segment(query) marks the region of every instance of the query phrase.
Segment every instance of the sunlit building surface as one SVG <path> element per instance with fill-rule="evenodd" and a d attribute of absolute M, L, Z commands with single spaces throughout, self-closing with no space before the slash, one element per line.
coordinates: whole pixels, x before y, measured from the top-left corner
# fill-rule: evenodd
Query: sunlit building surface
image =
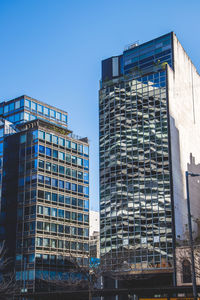
<path fill-rule="evenodd" d="M 1 185 L 2 189 L 1 202 L 1 227 L 0 235 L 1 241 L 5 241 L 9 257 L 14 258 L 14 269 L 16 273 L 16 279 L 22 292 L 33 291 L 41 288 L 41 281 L 50 280 L 67 280 L 71 275 L 69 271 L 69 262 L 73 257 L 83 266 L 88 264 L 89 246 L 89 150 L 88 139 L 75 136 L 67 127 L 67 113 L 58 109 L 26 96 L 22 97 L 0 104 L 1 116 L 1 125 L 0 129 L 1 137 Z"/>
<path fill-rule="evenodd" d="M 185 235 L 185 225 L 187 221 L 185 186 L 184 172 L 187 170 L 191 152 L 199 163 L 200 159 L 200 154 L 197 146 L 200 141 L 200 119 L 196 112 L 200 109 L 200 80 L 197 71 L 177 39 L 174 33 L 170 33 L 143 44 L 133 44 L 124 51 L 122 55 L 112 57 L 102 61 L 102 78 L 100 83 L 99 102 L 100 162 L 100 237 L 101 261 L 110 268 L 136 274 L 143 273 L 165 273 L 172 277 L 174 270 L 174 255 L 176 238 L 183 239 Z M 192 200 L 198 203 L 199 193 L 195 193 Z"/>

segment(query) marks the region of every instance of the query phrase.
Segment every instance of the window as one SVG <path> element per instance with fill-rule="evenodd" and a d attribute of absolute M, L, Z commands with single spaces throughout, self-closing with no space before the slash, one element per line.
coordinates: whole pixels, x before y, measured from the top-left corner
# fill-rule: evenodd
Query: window
<path fill-rule="evenodd" d="M 54 187 L 58 187 L 58 180 L 54 178 L 52 178 L 52 186 Z"/>
<path fill-rule="evenodd" d="M 64 218 L 64 210 L 60 209 L 58 209 L 58 217 L 63 218 Z"/>
<path fill-rule="evenodd" d="M 38 175 L 38 182 L 43 184 L 44 182 L 44 176 L 39 174 Z"/>
<path fill-rule="evenodd" d="M 73 169 L 72 170 L 72 177 L 77 178 L 77 171 Z"/>
<path fill-rule="evenodd" d="M 30 108 L 31 106 L 31 101 L 27 99 L 25 99 L 25 107 L 26 107 Z"/>
<path fill-rule="evenodd" d="M 59 203 L 64 203 L 64 195 L 60 195 L 59 193 Z"/>
<path fill-rule="evenodd" d="M 56 119 L 60 121 L 61 121 L 61 113 L 57 112 L 56 113 Z"/>
<path fill-rule="evenodd" d="M 38 132 L 38 137 L 39 139 L 43 139 L 44 141 L 45 137 L 45 132 L 44 132 L 40 130 Z"/>
<path fill-rule="evenodd" d="M 83 172 L 78 171 L 78 179 L 83 179 Z"/>
<path fill-rule="evenodd" d="M 76 198 L 72 198 L 72 204 L 73 206 L 77 206 L 77 199 Z"/>
<path fill-rule="evenodd" d="M 84 168 L 89 168 L 89 161 L 84 159 Z"/>
<path fill-rule="evenodd" d="M 65 168 L 64 167 L 59 165 L 59 173 L 64 175 Z"/>
<path fill-rule="evenodd" d="M 51 149 L 47 147 L 46 148 L 46 156 L 49 156 L 50 158 L 51 154 Z"/>
<path fill-rule="evenodd" d="M 85 182 L 89 182 L 89 174 L 85 172 L 84 173 L 84 180 Z"/>
<path fill-rule="evenodd" d="M 53 150 L 53 158 L 58 158 L 58 151 L 57 150 Z"/>
<path fill-rule="evenodd" d="M 53 135 L 52 137 L 52 141 L 54 144 L 58 144 L 58 137 Z"/>
<path fill-rule="evenodd" d="M 73 142 L 71 144 L 71 149 L 73 150 L 77 150 L 77 144 Z"/>
<path fill-rule="evenodd" d="M 52 194 L 52 200 L 53 202 L 57 202 L 57 194 L 53 193 Z"/>
<path fill-rule="evenodd" d="M 83 166 L 83 159 L 81 158 L 77 158 L 77 163 L 79 166 Z"/>
<path fill-rule="evenodd" d="M 40 153 L 44 154 L 45 152 L 45 147 L 41 145 L 39 145 L 39 153 Z"/>
<path fill-rule="evenodd" d="M 50 216 L 50 207 L 43 207 L 43 214 L 47 216 Z"/>
<path fill-rule="evenodd" d="M 20 136 L 20 143 L 25 143 L 26 141 L 26 134 L 24 134 Z"/>
<path fill-rule="evenodd" d="M 50 109 L 50 116 L 51 118 L 55 118 L 56 114 L 54 110 Z"/>
<path fill-rule="evenodd" d="M 83 153 L 83 145 L 78 144 L 78 151 L 79 153 Z"/>
<path fill-rule="evenodd" d="M 89 155 L 89 150 L 88 146 L 84 146 L 83 148 L 83 152 L 85 155 Z"/>
<path fill-rule="evenodd" d="M 72 183 L 71 185 L 72 191 L 76 192 L 77 190 L 77 184 Z"/>
<path fill-rule="evenodd" d="M 71 147 L 71 142 L 68 140 L 66 140 L 66 146 L 69 150 Z"/>
<path fill-rule="evenodd" d="M 52 172 L 53 172 L 57 173 L 58 171 L 58 165 L 56 164 L 52 164 Z"/>
<path fill-rule="evenodd" d="M 49 201 L 51 200 L 51 193 L 46 191 L 45 192 L 45 199 Z"/>
<path fill-rule="evenodd" d="M 20 107 L 20 101 L 16 101 L 15 104 L 15 109 L 19 109 Z"/>
<path fill-rule="evenodd" d="M 70 154 L 66 154 L 66 160 L 69 164 L 71 161 L 71 155 Z"/>
<path fill-rule="evenodd" d="M 192 282 L 191 265 L 189 261 L 190 260 L 184 259 L 182 263 L 182 275 L 183 277 L 182 282 L 185 283 L 190 283 Z"/>
<path fill-rule="evenodd" d="M 52 208 L 51 211 L 51 216 L 56 217 L 57 217 L 57 209 L 56 208 Z"/>
<path fill-rule="evenodd" d="M 69 211 L 65 211 L 65 218 L 69 220 L 70 220 L 70 212 Z"/>
<path fill-rule="evenodd" d="M 44 106 L 44 110 L 43 110 L 45 115 L 49 116 L 49 108 L 45 107 Z"/>
<path fill-rule="evenodd" d="M 70 205 L 71 203 L 71 198 L 68 196 L 66 196 L 65 199 L 65 204 Z"/>
<path fill-rule="evenodd" d="M 53 232 L 57 232 L 57 225 L 53 223 L 51 223 L 51 231 Z"/>
<path fill-rule="evenodd" d="M 60 180 L 59 181 L 59 188 L 64 189 L 64 181 Z"/>
<path fill-rule="evenodd" d="M 47 171 L 51 171 L 51 163 L 50 162 L 46 162 L 46 169 Z"/>
<path fill-rule="evenodd" d="M 51 178 L 46 176 L 45 177 L 45 184 L 47 185 L 51 185 Z"/>
<path fill-rule="evenodd" d="M 43 113 L 43 106 L 39 104 L 37 104 L 37 109 L 39 113 Z"/>
<path fill-rule="evenodd" d="M 65 145 L 65 140 L 64 139 L 59 137 L 59 145 L 64 147 Z"/>
<path fill-rule="evenodd" d="M 77 159 L 76 156 L 71 156 L 72 160 L 72 163 L 75 164 L 77 163 Z"/>
<path fill-rule="evenodd" d="M 78 186 L 78 191 L 79 193 L 83 193 L 83 186 L 79 185 Z"/>
<path fill-rule="evenodd" d="M 47 133 L 46 132 L 46 137 L 45 138 L 47 142 L 51 142 L 52 136 L 51 134 Z"/>
<path fill-rule="evenodd" d="M 63 160 L 64 162 L 65 158 L 65 154 L 64 153 L 59 151 L 59 156 L 58 156 L 60 160 Z"/>
<path fill-rule="evenodd" d="M 37 104 L 35 102 L 31 102 L 31 109 L 35 111 L 37 110 Z"/>
<path fill-rule="evenodd" d="M 83 191 L 84 195 L 89 195 L 89 187 L 83 187 Z"/>
<path fill-rule="evenodd" d="M 71 183 L 69 182 L 65 182 L 65 189 L 67 190 L 71 190 Z"/>
<path fill-rule="evenodd" d="M 78 221 L 82 222 L 83 220 L 83 214 L 79 213 L 78 214 Z"/>

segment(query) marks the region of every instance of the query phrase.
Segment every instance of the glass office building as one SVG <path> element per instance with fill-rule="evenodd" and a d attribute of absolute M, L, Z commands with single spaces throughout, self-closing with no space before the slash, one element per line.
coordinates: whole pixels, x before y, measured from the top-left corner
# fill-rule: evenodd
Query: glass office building
<path fill-rule="evenodd" d="M 180 68 L 182 77 L 184 73 L 189 72 L 184 65 L 185 61 L 179 62 L 178 57 L 183 56 L 186 61 L 186 54 L 177 39 L 174 33 L 170 33 L 143 44 L 134 44 L 130 46 L 120 55 L 102 61 L 102 78 L 100 84 L 99 100 L 100 186 L 100 224 L 101 258 L 104 264 L 113 269 L 127 272 L 131 274 L 166 273 L 170 276 L 174 271 L 174 260 L 175 236 L 184 234 L 184 224 L 180 224 L 180 214 L 185 208 L 185 202 L 181 204 L 184 199 L 184 167 L 186 171 L 190 151 L 196 151 L 190 139 L 185 142 L 185 149 L 180 146 L 184 133 L 188 133 L 194 124 L 181 124 L 178 113 L 183 115 L 186 121 L 193 108 L 183 111 L 185 104 L 180 105 L 181 101 L 173 92 L 175 88 L 177 93 L 182 90 L 181 82 L 178 83 Z M 191 100 L 190 87 L 185 99 Z M 199 140 L 199 133 L 195 132 L 196 136 Z"/>
<path fill-rule="evenodd" d="M 1 133 L 1 186 L 2 190 L 1 199 L 1 241 L 5 240 L 9 256 L 14 258 L 14 266 L 17 281 L 23 292 L 41 289 L 41 279 L 56 280 L 60 279 L 67 280 L 71 275 L 69 271 L 70 261 L 72 257 L 83 266 L 88 264 L 89 242 L 89 150 L 88 139 L 75 137 L 67 126 L 67 113 L 26 96 L 18 98 L 1 104 L 2 112 L 0 129 Z"/>

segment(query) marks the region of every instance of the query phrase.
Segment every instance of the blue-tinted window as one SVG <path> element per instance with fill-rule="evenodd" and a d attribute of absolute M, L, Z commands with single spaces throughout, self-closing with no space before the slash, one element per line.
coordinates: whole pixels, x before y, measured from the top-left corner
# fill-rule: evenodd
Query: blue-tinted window
<path fill-rule="evenodd" d="M 70 149 L 71 147 L 71 142 L 68 140 L 66 140 L 66 147 Z"/>
<path fill-rule="evenodd" d="M 49 108 L 45 107 L 43 109 L 44 114 L 48 116 L 49 116 Z"/>
<path fill-rule="evenodd" d="M 65 153 L 59 151 L 59 159 L 64 161 L 65 159 Z"/>
<path fill-rule="evenodd" d="M 25 112 L 24 115 L 24 120 L 29 121 L 30 119 L 30 114 Z"/>
<path fill-rule="evenodd" d="M 85 155 L 89 155 L 89 150 L 88 146 L 84 146 L 83 148 L 83 152 Z"/>
<path fill-rule="evenodd" d="M 71 145 L 71 149 L 73 150 L 77 150 L 77 143 L 72 142 Z"/>
<path fill-rule="evenodd" d="M 78 191 L 79 193 L 83 193 L 83 186 L 79 185 L 78 186 Z"/>
<path fill-rule="evenodd" d="M 84 172 L 84 181 L 88 182 L 89 180 L 89 173 Z"/>
<path fill-rule="evenodd" d="M 71 185 L 72 191 L 76 192 L 77 190 L 77 184 L 72 183 Z"/>
<path fill-rule="evenodd" d="M 52 137 L 52 141 L 54 144 L 58 144 L 58 137 L 53 135 Z"/>
<path fill-rule="evenodd" d="M 64 181 L 60 180 L 59 181 L 59 188 L 64 189 Z"/>
<path fill-rule="evenodd" d="M 13 102 L 9 104 L 9 111 L 13 111 L 15 109 L 14 106 L 14 102 Z"/>
<path fill-rule="evenodd" d="M 50 117 L 55 118 L 56 115 L 54 110 L 50 109 Z"/>
<path fill-rule="evenodd" d="M 53 217 L 57 217 L 57 209 L 55 208 L 51 208 L 51 214 Z"/>
<path fill-rule="evenodd" d="M 38 175 L 38 182 L 40 183 L 44 183 L 44 176 L 39 174 Z"/>
<path fill-rule="evenodd" d="M 84 166 L 85 168 L 89 168 L 89 161 L 84 159 Z"/>
<path fill-rule="evenodd" d="M 65 145 L 65 139 L 61 138 L 59 138 L 59 145 L 64 147 Z"/>
<path fill-rule="evenodd" d="M 4 113 L 7 113 L 9 109 L 9 107 L 10 106 L 6 105 L 4 107 Z"/>
<path fill-rule="evenodd" d="M 84 195 L 89 195 L 89 187 L 83 187 L 83 191 Z"/>
<path fill-rule="evenodd" d="M 59 195 L 59 201 L 60 203 L 64 203 L 64 195 Z"/>
<path fill-rule="evenodd" d="M 83 166 L 83 159 L 78 157 L 77 158 L 77 163 L 79 166 Z"/>
<path fill-rule="evenodd" d="M 45 147 L 41 145 L 39 145 L 39 152 L 43 154 L 45 153 Z"/>
<path fill-rule="evenodd" d="M 25 107 L 26 107 L 30 108 L 31 106 L 31 101 L 27 99 L 25 99 Z"/>
<path fill-rule="evenodd" d="M 37 104 L 37 110 L 39 113 L 43 113 L 43 106 L 39 104 Z"/>
<path fill-rule="evenodd" d="M 70 220 L 70 212 L 69 211 L 65 211 L 65 218 L 69 220 Z"/>
<path fill-rule="evenodd" d="M 66 169 L 62 166 L 59 166 L 59 172 L 60 174 L 64 174 L 64 169 Z"/>
<path fill-rule="evenodd" d="M 58 187 L 58 180 L 54 178 L 52 178 L 52 186 L 54 187 Z"/>
<path fill-rule="evenodd" d="M 15 109 L 21 108 L 20 107 L 20 101 L 16 101 L 15 104 Z"/>
<path fill-rule="evenodd" d="M 71 190 L 71 183 L 69 182 L 65 182 L 65 189 L 67 190 Z"/>
<path fill-rule="evenodd" d="M 64 218 L 64 210 L 60 209 L 58 209 L 58 217 L 63 218 Z"/>
<path fill-rule="evenodd" d="M 52 200 L 53 202 L 57 202 L 57 194 L 53 193 L 52 194 Z"/>
<path fill-rule="evenodd" d="M 71 203 L 71 197 L 67 196 L 65 198 L 65 204 L 70 205 Z"/>
<path fill-rule="evenodd" d="M 37 104 L 36 103 L 32 101 L 31 104 L 31 109 L 35 111 L 37 110 Z"/>
<path fill-rule="evenodd" d="M 46 176 L 45 177 L 45 184 L 47 185 L 51 185 L 51 178 Z"/>
<path fill-rule="evenodd" d="M 83 153 L 83 145 L 78 144 L 78 151 L 79 153 Z"/>
<path fill-rule="evenodd" d="M 57 112 L 56 113 L 56 119 L 60 121 L 61 121 L 61 113 Z"/>
<path fill-rule="evenodd" d="M 75 156 L 71 156 L 72 160 L 73 165 L 74 164 L 77 164 L 77 157 Z"/>
<path fill-rule="evenodd" d="M 58 158 L 58 151 L 57 150 L 53 150 L 53 158 Z"/>
<path fill-rule="evenodd" d="M 40 130 L 38 132 L 38 137 L 39 139 L 43 139 L 44 141 L 45 137 L 45 132 Z"/>
<path fill-rule="evenodd" d="M 84 207 L 85 209 L 89 209 L 89 201 L 88 200 L 84 200 Z"/>
<path fill-rule="evenodd" d="M 46 133 L 45 136 L 46 141 L 51 142 L 52 135 L 48 133 Z"/>
<path fill-rule="evenodd" d="M 66 154 L 66 160 L 69 164 L 71 161 L 71 155 L 70 154 Z"/>
<path fill-rule="evenodd" d="M 47 147 L 46 148 L 46 154 L 47 156 L 51 156 L 51 149 Z"/>

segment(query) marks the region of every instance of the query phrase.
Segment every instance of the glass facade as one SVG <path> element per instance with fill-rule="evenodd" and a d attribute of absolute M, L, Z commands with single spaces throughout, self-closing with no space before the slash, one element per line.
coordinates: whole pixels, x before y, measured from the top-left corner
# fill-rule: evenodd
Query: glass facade
<path fill-rule="evenodd" d="M 71 256 L 84 266 L 88 263 L 89 243 L 89 147 L 87 139 L 75 139 L 71 137 L 71 133 L 65 126 L 61 129 L 59 124 L 54 125 L 38 117 L 35 120 L 14 124 L 2 118 L 2 148 L 5 156 L 2 152 L 3 170 L 0 174 L 4 174 L 2 185 L 1 220 L 4 220 L 1 229 L 1 240 L 5 239 L 9 249 L 12 242 L 12 251 L 9 255 L 14 257 L 14 266 L 19 287 L 31 291 L 42 288 L 38 284 L 41 279 L 46 278 L 50 279 L 63 278 L 67 279 L 72 275 L 69 271 Z M 45 107 L 26 98 L 23 105 L 35 111 L 39 109 L 46 114 Z M 62 112 L 48 108 L 50 117 L 59 117 L 62 121 Z M 14 100 L 12 108 L 4 108 L 4 112 L 20 106 L 20 101 Z M 10 213 L 8 206 L 9 201 L 12 201 L 13 222 L 9 217 Z M 5 127 L 7 123 L 16 130 L 6 132 Z M 12 157 L 11 146 L 17 145 Z M 10 165 L 14 165 L 12 173 L 14 179 L 11 178 Z M 13 232 L 12 236 L 8 234 L 9 226 Z M 14 195 L 10 195 L 13 186 Z M 2 217 L 7 214 L 6 220 Z M 64 123 L 67 118 L 63 118 Z"/>
<path fill-rule="evenodd" d="M 169 50 L 162 49 L 161 53 L 167 51 L 171 52 L 171 46 L 170 34 L 167 38 L 158 39 L 124 52 L 123 56 L 124 68 L 122 68 L 123 75 L 110 81 L 103 80 L 99 98 L 100 161 L 100 226 L 101 258 L 104 263 L 110 265 L 117 270 L 123 269 L 135 271 L 145 270 L 172 269 L 173 265 L 173 253 L 172 240 L 173 236 L 171 192 L 170 165 L 168 139 L 168 127 L 166 75 L 165 65 L 158 65 L 149 72 L 143 67 L 139 75 L 134 68 L 133 61 L 137 61 L 137 64 L 141 64 L 141 54 L 146 52 L 145 57 L 151 57 L 157 53 L 158 43 L 161 48 L 161 40 L 167 40 L 166 45 Z M 169 66 L 172 62 L 172 57 L 170 53 Z M 126 76 L 128 68 L 130 76 Z"/>

